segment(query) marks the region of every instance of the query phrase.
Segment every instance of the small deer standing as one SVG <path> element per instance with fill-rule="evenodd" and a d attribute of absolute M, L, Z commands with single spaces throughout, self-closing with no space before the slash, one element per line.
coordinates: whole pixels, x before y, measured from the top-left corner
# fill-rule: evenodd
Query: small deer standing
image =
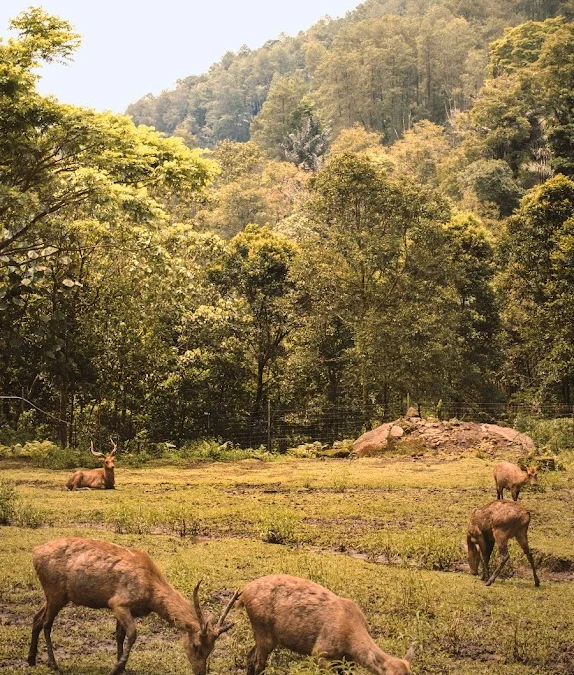
<path fill-rule="evenodd" d="M 209 656 L 218 637 L 233 626 L 224 621 L 240 593 L 235 593 L 216 623 L 211 613 L 205 617 L 200 606 L 198 594 L 200 582 L 194 587 L 193 604 L 171 586 L 147 553 L 136 548 L 126 548 L 105 542 L 87 538 L 65 538 L 51 541 L 33 549 L 33 563 L 45 594 L 45 603 L 34 616 L 28 663 L 31 667 L 36 664 L 39 635 L 43 628 L 48 654 L 48 666 L 59 673 L 51 640 L 52 624 L 62 608 L 69 603 L 92 608 L 110 608 L 116 617 L 117 662 L 109 675 L 117 675 L 123 672 L 137 635 L 134 619 L 154 612 L 181 631 L 187 656 L 194 675 L 205 675 Z M 126 635 L 128 644 L 124 649 Z"/>
<path fill-rule="evenodd" d="M 527 534 L 530 521 L 530 513 L 517 503 L 505 500 L 496 500 L 473 511 L 468 525 L 467 540 L 468 560 L 472 574 L 477 575 L 479 564 L 482 560 L 483 570 L 482 578 L 488 587 L 494 582 L 509 558 L 508 547 L 508 542 L 512 537 L 516 539 L 524 552 L 529 562 L 533 573 L 534 583 L 537 588 L 540 584 L 531 550 L 528 544 Z M 489 562 L 495 543 L 499 552 L 501 559 L 493 574 L 489 577 Z"/>
<path fill-rule="evenodd" d="M 112 450 L 107 456 L 103 453 L 94 451 L 93 440 L 90 445 L 90 450 L 93 455 L 100 458 L 104 465 L 102 468 L 89 470 L 76 470 L 67 482 L 66 486 L 68 490 L 77 490 L 81 488 L 98 489 L 115 489 L 115 460 L 114 456 L 117 450 L 117 446 L 111 438 Z"/>
<path fill-rule="evenodd" d="M 318 657 L 321 667 L 328 667 L 328 661 L 348 659 L 362 666 L 375 675 L 410 675 L 415 650 L 411 647 L 403 659 L 396 658 L 383 652 L 371 638 L 364 614 L 353 601 L 338 596 L 322 586 L 308 580 L 287 575 L 270 575 L 255 580 L 248 584 L 243 591 L 238 606 L 244 606 L 251 622 L 256 644 L 249 653 L 247 675 L 259 675 L 264 672 L 268 657 L 278 645 L 300 654 Z"/>
<path fill-rule="evenodd" d="M 536 467 L 529 467 L 526 471 L 522 471 L 519 466 L 509 462 L 499 462 L 494 468 L 494 475 L 498 499 L 504 499 L 504 489 L 510 489 L 514 501 L 517 501 L 521 488 L 527 483 L 534 486 L 538 484 L 537 471 Z"/>

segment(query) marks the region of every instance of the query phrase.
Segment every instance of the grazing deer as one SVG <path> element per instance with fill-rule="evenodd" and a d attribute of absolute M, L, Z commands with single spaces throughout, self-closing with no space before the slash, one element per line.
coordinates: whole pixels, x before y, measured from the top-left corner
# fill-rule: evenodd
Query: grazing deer
<path fill-rule="evenodd" d="M 104 465 L 102 468 L 89 470 L 77 470 L 68 480 L 66 486 L 68 490 L 76 490 L 81 488 L 98 489 L 114 489 L 115 485 L 115 474 L 114 476 L 115 462 L 114 455 L 117 450 L 117 446 L 111 438 L 112 450 L 107 456 L 103 453 L 94 451 L 93 440 L 91 443 L 90 450 L 93 455 L 102 459 Z"/>
<path fill-rule="evenodd" d="M 512 537 L 516 539 L 524 552 L 531 566 L 536 588 L 540 585 L 531 551 L 528 544 L 527 534 L 530 521 L 530 513 L 519 504 L 505 500 L 497 500 L 476 509 L 472 512 L 467 533 L 467 544 L 468 560 L 472 574 L 477 575 L 480 560 L 483 565 L 482 578 L 488 587 L 494 582 L 509 558 L 508 547 L 508 542 Z M 489 578 L 489 562 L 495 543 L 499 552 L 501 559 L 493 574 Z"/>
<path fill-rule="evenodd" d="M 204 618 L 198 598 L 200 582 L 194 587 L 193 604 L 170 585 L 147 553 L 136 548 L 126 548 L 109 543 L 88 538 L 64 538 L 51 541 L 35 548 L 33 552 L 33 563 L 45 594 L 45 603 L 34 617 L 28 664 L 35 666 L 40 631 L 43 629 L 47 647 L 49 667 L 58 672 L 51 640 L 52 625 L 58 613 L 68 602 L 92 608 L 110 608 L 116 617 L 117 662 L 109 675 L 117 675 L 123 671 L 136 638 L 135 617 L 142 617 L 154 612 L 181 631 L 187 656 L 194 675 L 205 675 L 207 658 L 213 650 L 216 639 L 234 624 L 225 624 L 225 619 L 240 593 L 235 593 L 216 623 L 211 614 Z M 126 635 L 128 644 L 124 649 Z"/>
<path fill-rule="evenodd" d="M 244 606 L 250 619 L 256 643 L 248 655 L 247 675 L 260 675 L 264 671 L 268 657 L 278 645 L 300 654 L 317 656 L 322 667 L 326 667 L 328 661 L 347 659 L 357 663 L 376 675 L 409 675 L 414 654 L 413 646 L 409 649 L 403 660 L 384 653 L 372 639 L 363 613 L 353 601 L 340 597 L 323 587 L 309 580 L 286 575 L 270 575 L 255 580 L 248 584 L 243 591 L 238 606 Z"/>
<path fill-rule="evenodd" d="M 537 485 L 537 469 L 534 467 L 527 468 L 527 471 L 522 471 L 519 466 L 509 462 L 499 462 L 494 468 L 494 475 L 498 499 L 504 499 L 504 488 L 511 489 L 512 499 L 517 502 L 521 488 L 527 483 L 531 485 Z"/>

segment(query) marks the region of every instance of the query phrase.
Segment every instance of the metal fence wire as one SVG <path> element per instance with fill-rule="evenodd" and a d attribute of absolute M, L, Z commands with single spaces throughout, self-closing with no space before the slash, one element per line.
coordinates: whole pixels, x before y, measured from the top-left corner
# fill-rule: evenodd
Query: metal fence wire
<path fill-rule="evenodd" d="M 188 442 L 203 438 L 212 438 L 244 448 L 264 447 L 272 451 L 283 451 L 289 447 L 315 442 L 327 445 L 346 439 L 353 439 L 383 423 L 400 418 L 407 413 L 407 401 L 388 406 L 328 405 L 317 407 L 296 408 L 274 405 L 270 402 L 261 410 L 244 415 L 230 414 L 224 410 L 211 410 L 197 416 L 197 424 L 187 431 L 184 437 L 156 438 L 151 434 L 146 436 L 146 443 L 171 442 L 178 448 Z M 574 405 L 490 402 L 445 402 L 414 405 L 422 416 L 446 420 L 454 418 L 459 420 L 515 426 L 520 417 L 542 419 L 570 418 L 574 430 Z M 112 435 L 123 443 L 133 440 L 137 430 L 120 426 L 119 420 L 109 418 L 100 420 L 99 411 L 86 416 L 74 415 L 71 421 L 61 420 L 30 402 L 17 396 L 5 396 L 7 404 L 31 406 L 38 421 L 42 420 L 44 432 L 51 428 L 54 441 L 58 439 L 58 423 L 65 423 L 71 431 L 70 438 L 77 442 L 83 436 L 105 437 Z M 135 440 L 135 447 L 141 445 Z"/>

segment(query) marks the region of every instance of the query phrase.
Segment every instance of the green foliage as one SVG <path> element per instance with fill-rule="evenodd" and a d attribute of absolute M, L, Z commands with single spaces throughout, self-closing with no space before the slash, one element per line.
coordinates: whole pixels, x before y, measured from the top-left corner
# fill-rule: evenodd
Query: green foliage
<path fill-rule="evenodd" d="M 0 483 L 0 525 L 13 525 L 18 527 L 35 529 L 40 527 L 45 524 L 47 518 L 44 511 L 34 506 L 22 501 L 12 482 L 3 479 Z"/>
<path fill-rule="evenodd" d="M 17 505 L 18 497 L 14 485 L 10 482 L 3 480 L 0 484 L 0 525 L 8 525 L 13 523 L 17 509 Z"/>
<path fill-rule="evenodd" d="M 299 518 L 292 512 L 288 510 L 277 510 L 270 511 L 263 516 L 260 522 L 259 529 L 259 534 L 262 541 L 266 543 L 275 544 L 293 545 L 298 543 L 300 538 L 299 529 Z"/>
<path fill-rule="evenodd" d="M 190 133 L 199 145 L 213 147 L 223 139 L 238 141 L 256 140 L 273 158 L 282 156 L 281 146 L 292 122 L 292 112 L 306 94 L 317 103 L 317 116 L 330 122 L 335 133 L 359 123 L 370 132 L 384 132 L 387 142 L 392 142 L 409 130 L 414 122 L 426 119 L 434 123 L 444 123 L 454 112 L 469 108 L 483 83 L 489 42 L 500 37 L 492 57 L 498 70 L 530 64 L 548 29 L 536 26 L 502 35 L 505 27 L 518 25 L 529 19 L 540 21 L 565 13 L 569 6 L 567 0 L 513 0 L 503 3 L 486 0 L 438 0 L 434 2 L 405 2 L 369 0 L 339 20 L 324 20 L 293 38 L 282 36 L 253 51 L 243 48 L 238 53 L 228 53 L 204 75 L 180 80 L 175 90 L 145 97 L 127 109 L 137 122 L 147 124 L 167 133 Z"/>
<path fill-rule="evenodd" d="M 574 449 L 574 419 L 569 417 L 565 417 L 554 419 L 540 419 L 538 418 L 521 415 L 516 418 L 515 424 L 516 428 L 532 437 L 538 447 L 546 447 L 552 453 Z"/>
<path fill-rule="evenodd" d="M 510 216 L 517 206 L 524 192 L 514 179 L 509 165 L 504 160 L 488 160 L 482 159 L 470 164 L 459 179 L 462 189 L 472 189 L 481 203 L 494 203 L 502 217 Z"/>
<path fill-rule="evenodd" d="M 507 334 L 508 345 L 507 378 L 514 384 L 530 390 L 530 395 L 541 402 L 557 400 L 570 385 L 573 359 L 568 333 L 571 323 L 572 289 L 572 227 L 574 212 L 574 183 L 566 177 L 559 175 L 526 194 L 517 213 L 509 221 L 504 246 L 506 268 L 501 277 L 502 290 L 507 301 L 504 317 L 509 327 Z"/>

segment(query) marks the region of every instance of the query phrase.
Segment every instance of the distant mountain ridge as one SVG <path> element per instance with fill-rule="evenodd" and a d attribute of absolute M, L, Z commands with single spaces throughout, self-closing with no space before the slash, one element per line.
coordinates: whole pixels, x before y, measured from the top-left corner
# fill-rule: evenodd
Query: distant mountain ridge
<path fill-rule="evenodd" d="M 488 44 L 503 34 L 505 28 L 517 25 L 527 20 L 541 20 L 562 14 L 570 18 L 574 11 L 574 0 L 510 0 L 502 4 L 496 0 L 368 0 L 340 19 L 324 19 L 294 37 L 281 36 L 254 50 L 243 48 L 236 53 L 228 52 L 204 74 L 180 79 L 174 89 L 156 95 L 148 94 L 128 107 L 127 112 L 137 124 L 146 124 L 169 135 L 180 135 L 192 146 L 213 147 L 222 140 L 249 141 L 264 124 L 257 120 L 271 92 L 285 110 L 285 119 L 273 120 L 289 130 L 289 117 L 304 96 L 315 112 L 334 132 L 358 123 L 368 130 L 382 133 L 389 143 L 400 136 L 417 121 L 423 119 L 442 124 L 452 111 L 468 108 L 482 85 L 488 60 Z"/>

